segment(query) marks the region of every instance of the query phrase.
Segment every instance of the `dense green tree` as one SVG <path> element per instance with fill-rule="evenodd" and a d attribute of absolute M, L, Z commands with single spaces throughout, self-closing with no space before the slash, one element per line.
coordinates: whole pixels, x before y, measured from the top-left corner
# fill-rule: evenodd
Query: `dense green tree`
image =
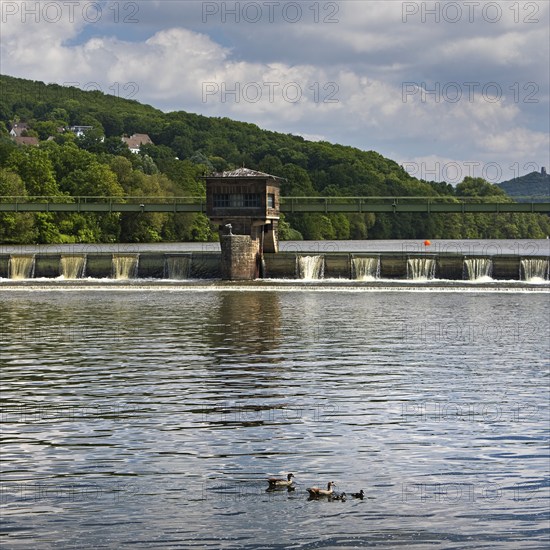
<path fill-rule="evenodd" d="M 123 197 L 125 193 L 123 188 L 119 183 L 115 174 L 108 166 L 95 162 L 88 164 L 85 169 L 76 169 L 66 176 L 61 182 L 62 188 L 72 196 L 107 197 Z"/>
<path fill-rule="evenodd" d="M 7 166 L 7 161 L 11 154 L 16 148 L 15 144 L 12 140 L 5 138 L 0 137 L 0 166 Z"/>
<path fill-rule="evenodd" d="M 88 130 L 82 135 L 77 137 L 76 141 L 79 147 L 90 152 L 95 153 L 102 153 L 107 151 L 105 143 L 105 138 L 103 132 L 100 128 L 95 127 L 89 130 Z"/>
<path fill-rule="evenodd" d="M 31 196 L 57 196 L 62 195 L 55 177 L 53 166 L 48 154 L 45 150 L 35 147 L 22 147 L 13 150 L 7 160 L 6 166 L 19 175 L 25 184 L 27 192 Z"/>
<path fill-rule="evenodd" d="M 286 180 L 281 185 L 281 194 L 288 196 L 294 196 L 311 197 L 317 195 L 307 171 L 300 167 L 293 164 L 286 164 L 283 168 L 281 176 Z"/>
<path fill-rule="evenodd" d="M 168 221 L 169 215 L 162 213 L 123 213 L 121 220 L 121 231 L 125 238 L 129 242 L 158 242 L 162 240 L 163 228 Z M 130 181 L 125 190 L 127 194 L 145 201 L 149 198 L 165 196 L 168 194 L 166 190 L 173 186 L 166 176 L 161 174 L 153 175 L 146 175 L 137 171 L 133 171 L 131 176 Z"/>
<path fill-rule="evenodd" d="M 43 122 L 37 122 L 33 124 L 33 129 L 37 132 L 37 136 L 41 141 L 47 140 L 50 136 L 54 137 L 59 133 L 58 130 L 59 127 L 57 123 L 52 121 L 45 121 Z"/>
<path fill-rule="evenodd" d="M 121 156 L 117 156 L 112 158 L 109 164 L 111 171 L 116 175 L 118 183 L 122 186 L 126 195 L 129 194 L 130 189 L 133 184 L 133 169 L 132 162 L 127 158 Z"/>
<path fill-rule="evenodd" d="M 120 138 L 124 133 L 124 120 L 122 115 L 117 113 L 107 112 L 100 112 L 102 113 L 97 113 L 96 118 L 100 122 L 103 129 L 107 138 L 115 137 L 121 142 Z"/>
<path fill-rule="evenodd" d="M 120 197 L 124 195 L 183 196 L 205 197 L 204 174 L 245 166 L 284 178 L 281 187 L 283 196 L 436 196 L 447 200 L 492 201 L 506 202 L 512 200 L 499 188 L 480 178 L 466 178 L 455 188 L 447 183 L 422 181 L 409 176 L 401 166 L 377 153 L 324 142 L 309 142 L 298 136 L 265 131 L 252 124 L 182 112 L 164 113 L 152 107 L 101 92 L 86 92 L 73 88 L 0 76 L 0 169 L 4 170 L 4 192 L 64 196 L 63 200 L 74 200 L 67 195 L 94 195 Z M 550 217 L 538 214 L 350 214 L 289 214 L 281 223 L 281 236 L 286 237 L 315 239 L 414 238 L 540 238 L 550 234 Z M 216 240 L 217 236 L 203 214 L 153 215 L 147 214 L 131 216 L 82 214 L 44 214 L 21 217 L 21 234 L 34 242 L 93 242 L 121 240 Z M 44 140 L 54 134 L 54 141 L 42 141 L 39 147 L 16 147 L 7 136 L 7 123 L 23 120 L 31 125 L 30 133 Z M 136 132 L 149 134 L 156 145 L 143 145 L 139 155 L 132 154 L 119 138 Z M 15 218 L 6 217 L 1 237 L 3 242 L 17 242 Z M 95 128 L 80 139 L 71 132 L 58 133 L 58 127 L 69 125 L 89 125 Z M 547 180 L 540 179 L 542 193 L 547 189 Z"/>
<path fill-rule="evenodd" d="M 281 215 L 281 219 L 279 221 L 279 225 L 278 229 L 279 239 L 283 241 L 298 240 L 303 240 L 303 235 L 298 231 L 290 226 L 290 225 L 286 220 L 284 215 Z"/>
<path fill-rule="evenodd" d="M 90 165 L 97 162 L 95 155 L 78 147 L 74 141 L 69 141 L 61 145 L 54 141 L 42 144 L 40 148 L 47 153 L 54 170 L 56 181 L 61 183 L 65 177 L 75 170 L 85 170 Z M 66 191 L 62 185 L 61 186 L 62 191 Z"/>
<path fill-rule="evenodd" d="M 68 111 L 65 109 L 60 107 L 56 107 L 51 110 L 46 116 L 47 120 L 55 122 L 56 125 L 65 127 L 69 124 L 70 118 Z"/>
<path fill-rule="evenodd" d="M 36 238 L 36 234 L 33 215 L 29 213 L 0 213 L 0 242 L 8 244 L 22 244 L 35 242 Z M 27 196 L 27 191 L 22 180 L 17 174 L 6 169 L 0 168 L 0 196 L 14 196 L 23 197 Z"/>
<path fill-rule="evenodd" d="M 119 136 L 106 137 L 103 143 L 104 151 L 112 155 L 116 155 L 130 157 L 131 153 L 126 143 L 125 144 Z M 101 150 L 101 146 L 99 149 Z"/>
<path fill-rule="evenodd" d="M 456 195 L 460 197 L 502 197 L 508 199 L 508 202 L 512 202 L 503 190 L 481 178 L 465 177 L 463 181 L 456 186 Z"/>
<path fill-rule="evenodd" d="M 258 170 L 265 173 L 273 175 L 280 176 L 283 172 L 283 164 L 281 160 L 276 156 L 269 154 L 262 158 L 258 165 Z"/>
<path fill-rule="evenodd" d="M 180 159 L 187 159 L 191 157 L 194 153 L 194 149 L 192 139 L 186 136 L 182 135 L 183 136 L 176 136 L 171 142 L 171 151 Z"/>

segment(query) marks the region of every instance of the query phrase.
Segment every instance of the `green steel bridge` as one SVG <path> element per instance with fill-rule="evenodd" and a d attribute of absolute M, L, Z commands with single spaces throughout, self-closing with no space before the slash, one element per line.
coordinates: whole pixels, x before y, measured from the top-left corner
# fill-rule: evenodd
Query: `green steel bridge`
<path fill-rule="evenodd" d="M 523 202 L 497 202 L 493 200 L 480 198 L 432 197 L 281 197 L 281 213 L 299 213 L 310 212 L 335 213 L 450 213 L 550 213 L 550 197 L 519 197 Z M 103 213 L 146 212 L 189 213 L 206 212 L 206 199 L 201 197 L 90 197 L 86 196 L 64 197 L 30 197 L 0 196 L 0 212 L 72 212 Z"/>

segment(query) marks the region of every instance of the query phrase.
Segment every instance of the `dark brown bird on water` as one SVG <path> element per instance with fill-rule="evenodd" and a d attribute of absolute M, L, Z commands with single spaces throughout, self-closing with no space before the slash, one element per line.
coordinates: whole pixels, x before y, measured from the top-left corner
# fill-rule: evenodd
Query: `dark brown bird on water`
<path fill-rule="evenodd" d="M 296 477 L 291 473 L 289 473 L 286 479 L 282 478 L 271 477 L 267 479 L 270 488 L 285 487 L 290 487 L 293 483 L 292 478 Z"/>
<path fill-rule="evenodd" d="M 336 484 L 331 480 L 327 485 L 327 490 L 316 487 L 307 488 L 310 498 L 317 498 L 322 497 L 329 496 L 333 494 L 333 488 Z"/>

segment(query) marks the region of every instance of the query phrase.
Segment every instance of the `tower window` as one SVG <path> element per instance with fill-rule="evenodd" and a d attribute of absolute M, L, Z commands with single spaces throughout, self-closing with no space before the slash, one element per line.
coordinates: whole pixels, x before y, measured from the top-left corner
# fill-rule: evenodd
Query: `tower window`
<path fill-rule="evenodd" d="M 261 199 L 259 194 L 248 194 L 244 195 L 244 207 L 251 208 L 259 208 L 261 205 Z"/>
<path fill-rule="evenodd" d="M 214 208 L 261 208 L 261 194 L 213 194 L 213 204 Z"/>
<path fill-rule="evenodd" d="M 230 201 L 229 197 L 231 197 L 227 194 L 214 194 L 213 199 L 213 206 L 216 208 L 226 208 L 230 206 Z"/>

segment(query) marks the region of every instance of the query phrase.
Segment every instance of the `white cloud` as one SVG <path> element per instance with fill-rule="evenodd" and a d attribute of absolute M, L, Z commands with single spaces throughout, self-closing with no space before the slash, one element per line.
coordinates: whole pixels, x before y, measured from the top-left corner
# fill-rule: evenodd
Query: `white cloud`
<path fill-rule="evenodd" d="M 547 31 L 542 25 L 514 25 L 512 11 L 497 26 L 485 23 L 426 24 L 417 15 L 403 23 L 401 2 L 360 2 L 342 2 L 337 24 L 313 24 L 311 20 L 292 25 L 279 21 L 272 24 L 225 26 L 200 24 L 199 2 L 184 4 L 178 19 L 173 3 L 159 3 L 148 24 L 157 31 L 135 40 L 125 35 L 129 26 L 88 25 L 77 9 L 72 23 L 66 18 L 56 23 L 26 21 L 12 17 L 1 25 L 2 46 L 0 57 L 2 73 L 49 82 L 79 82 L 82 87 L 96 81 L 107 94 L 117 82 L 122 95 L 126 83 L 136 83 L 140 91 L 132 98 L 169 110 L 181 109 L 253 122 L 262 127 L 376 150 L 402 159 L 456 159 L 460 163 L 471 161 L 507 163 L 537 161 L 548 165 L 548 138 L 532 121 L 548 115 L 547 69 L 549 52 L 543 46 Z M 498 102 L 483 94 L 483 85 L 494 80 L 496 75 L 510 74 L 510 81 L 497 80 L 504 95 Z M 439 86 L 438 102 L 432 93 L 423 98 L 419 90 L 403 97 L 403 83 L 425 81 L 429 91 Z M 537 104 L 526 104 L 524 82 L 538 83 Z M 463 97 L 453 103 L 455 89 L 444 85 L 452 81 L 458 84 Z M 249 29 L 258 47 L 252 49 L 241 31 Z M 466 82 L 480 82 L 472 97 Z M 221 43 L 220 27 L 225 40 L 231 35 L 231 48 Z M 541 5 L 540 20 L 548 17 L 548 7 Z M 181 24 L 187 20 L 193 22 L 194 31 Z M 141 3 L 140 18 L 149 13 Z M 514 92 L 509 86 L 517 81 L 519 88 Z"/>

